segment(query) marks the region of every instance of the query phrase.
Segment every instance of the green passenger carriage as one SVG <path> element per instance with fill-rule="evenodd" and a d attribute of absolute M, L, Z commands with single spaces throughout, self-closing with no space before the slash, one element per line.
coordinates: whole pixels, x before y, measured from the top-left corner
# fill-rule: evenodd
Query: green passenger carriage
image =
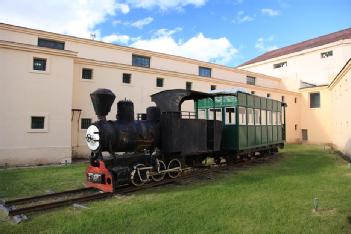
<path fill-rule="evenodd" d="M 231 93 L 219 92 L 213 97 L 195 100 L 195 111 L 197 119 L 220 120 L 222 123 L 221 150 L 233 154 L 240 155 L 244 155 L 257 152 L 273 152 L 284 146 L 284 142 L 286 138 L 285 131 L 285 110 L 286 104 L 278 101 L 267 98 L 249 94 L 241 91 Z"/>

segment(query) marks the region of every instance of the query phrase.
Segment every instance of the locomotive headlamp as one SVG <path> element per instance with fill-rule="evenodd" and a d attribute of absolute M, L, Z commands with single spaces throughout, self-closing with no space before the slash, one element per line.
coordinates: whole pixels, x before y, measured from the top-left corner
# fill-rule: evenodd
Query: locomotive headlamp
<path fill-rule="evenodd" d="M 99 142 L 100 138 L 99 134 L 99 130 L 95 125 L 91 125 L 87 130 L 86 135 L 86 141 L 88 146 L 90 150 L 97 150 L 99 148 L 100 144 Z"/>

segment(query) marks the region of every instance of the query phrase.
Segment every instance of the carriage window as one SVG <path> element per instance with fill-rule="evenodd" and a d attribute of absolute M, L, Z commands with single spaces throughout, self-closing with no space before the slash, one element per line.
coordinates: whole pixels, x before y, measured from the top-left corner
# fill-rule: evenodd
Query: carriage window
<path fill-rule="evenodd" d="M 277 125 L 277 120 L 276 115 L 277 117 L 276 112 L 272 112 L 272 118 L 273 116 L 272 121 L 273 119 L 272 123 L 273 121 L 273 125 Z"/>
<path fill-rule="evenodd" d="M 261 114 L 260 116 L 261 113 L 259 109 L 255 109 L 254 112 L 255 110 L 255 125 L 261 125 Z"/>
<path fill-rule="evenodd" d="M 235 108 L 225 108 L 225 124 L 228 125 L 234 125 L 236 123 Z"/>
<path fill-rule="evenodd" d="M 198 109 L 198 119 L 206 119 L 206 110 L 204 109 Z"/>
<path fill-rule="evenodd" d="M 244 107 L 239 107 L 239 125 L 246 125 L 246 108 Z"/>
<path fill-rule="evenodd" d="M 216 120 L 222 121 L 222 110 L 218 108 L 213 109 L 212 107 L 210 110 L 209 108 L 208 119 L 210 120 L 214 120 L 214 112 L 216 112 Z"/>
<path fill-rule="evenodd" d="M 278 120 L 277 124 L 280 125 L 281 125 L 282 121 L 282 117 L 281 112 L 277 112 L 277 122 Z"/>
<path fill-rule="evenodd" d="M 272 115 L 271 111 L 267 111 L 267 125 L 272 125 Z"/>
<path fill-rule="evenodd" d="M 266 117 L 266 110 L 261 110 L 261 123 L 262 125 L 266 125 L 267 124 Z"/>
<path fill-rule="evenodd" d="M 248 125 L 254 125 L 254 118 L 253 109 L 252 108 L 248 108 L 247 110 L 248 120 Z"/>

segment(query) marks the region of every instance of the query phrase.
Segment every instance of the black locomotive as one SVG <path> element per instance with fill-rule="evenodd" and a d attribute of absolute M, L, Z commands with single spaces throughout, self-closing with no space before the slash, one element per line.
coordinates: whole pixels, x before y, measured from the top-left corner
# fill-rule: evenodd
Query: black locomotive
<path fill-rule="evenodd" d="M 137 186 L 141 185 L 150 180 L 160 181 L 167 175 L 172 178 L 179 176 L 185 163 L 191 166 L 199 163 L 208 156 L 217 154 L 220 150 L 221 134 L 221 122 L 216 120 L 194 119 L 181 119 L 181 104 L 186 100 L 194 100 L 209 97 L 210 94 L 187 90 L 169 90 L 152 95 L 152 99 L 157 106 L 148 107 L 145 116 L 140 120 L 135 120 L 133 102 L 126 100 L 117 102 L 117 120 L 105 120 L 115 99 L 115 95 L 109 89 L 98 89 L 90 95 L 98 120 L 89 127 L 86 134 L 86 139 L 88 146 L 91 151 L 90 164 L 86 172 L 89 187 L 95 187 L 112 193 L 117 187 L 131 183 Z"/>
<path fill-rule="evenodd" d="M 90 94 L 98 121 L 89 126 L 86 135 L 86 139 L 88 146 L 91 151 L 90 164 L 86 172 L 88 186 L 97 188 L 107 192 L 113 192 L 120 186 L 131 184 L 139 186 L 151 180 L 160 181 L 166 177 L 175 178 L 179 176 L 185 166 L 193 167 L 199 165 L 208 157 L 214 158 L 216 163 L 221 162 L 221 157 L 226 159 L 227 163 L 232 161 L 239 155 L 244 155 L 276 151 L 280 147 L 284 147 L 285 131 L 285 121 L 282 125 L 282 113 L 285 113 L 285 104 L 280 102 L 240 92 L 222 93 L 206 93 L 189 90 L 176 89 L 163 91 L 150 96 L 156 106 L 147 107 L 146 114 L 137 120 L 134 119 L 134 107 L 132 101 L 124 100 L 117 102 L 117 120 L 105 120 L 115 99 L 115 95 L 109 89 L 99 89 Z M 195 113 L 189 113 L 185 119 L 180 107 L 185 100 L 194 100 L 195 108 Z M 206 112 L 206 116 L 199 115 Z"/>

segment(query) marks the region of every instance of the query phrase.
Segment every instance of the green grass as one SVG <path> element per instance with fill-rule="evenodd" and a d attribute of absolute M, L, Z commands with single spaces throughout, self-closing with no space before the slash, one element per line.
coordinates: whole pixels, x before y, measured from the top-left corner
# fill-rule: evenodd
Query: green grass
<path fill-rule="evenodd" d="M 199 232 L 210 233 L 214 232 L 247 233 L 351 233 L 351 185 L 351 169 L 346 162 L 338 158 L 335 154 L 330 153 L 317 146 L 289 145 L 281 152 L 281 159 L 269 164 L 265 164 L 225 175 L 212 181 L 205 181 L 191 185 L 161 187 L 126 197 L 119 198 L 115 197 L 102 201 L 87 204 L 89 209 L 77 210 L 72 207 L 68 207 L 44 213 L 30 215 L 30 220 L 18 225 L 0 222 L 0 233 L 114 233 L 118 232 L 139 233 L 188 233 Z M 29 169 L 0 170 L 0 191 L 7 197 L 17 197 L 41 193 L 48 189 L 57 191 L 80 186 L 83 180 L 84 164 L 65 167 L 52 167 Z M 312 212 L 312 201 L 314 197 L 319 197 L 320 207 L 320 212 Z"/>

